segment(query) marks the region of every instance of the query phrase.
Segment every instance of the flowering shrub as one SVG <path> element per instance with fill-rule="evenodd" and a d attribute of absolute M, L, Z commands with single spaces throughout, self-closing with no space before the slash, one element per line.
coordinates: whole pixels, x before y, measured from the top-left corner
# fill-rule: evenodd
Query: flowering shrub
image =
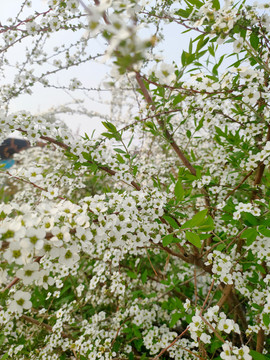
<path fill-rule="evenodd" d="M 109 1 L 48 0 L 46 11 L 39 13 L 29 0 L 22 2 L 20 12 L 5 25 L 1 25 L 1 70 L 5 70 L 10 60 L 9 51 L 27 39 L 32 41 L 21 63 L 17 62 L 14 83 L 1 84 L 0 95 L 2 109 L 0 127 L 1 139 L 17 130 L 33 144 L 40 140 L 49 144 L 43 148 L 32 148 L 17 155 L 17 163 L 13 168 L 1 171 L 1 183 L 8 196 L 1 196 L 0 211 L 1 266 L 0 271 L 1 300 L 0 305 L 0 359 L 82 359 L 182 359 L 267 360 L 270 354 L 270 219 L 269 204 L 270 114 L 269 91 L 270 30 L 269 3 L 248 5 L 244 2 L 188 0 L 183 4 L 177 1 L 142 1 L 125 0 Z M 99 59 L 112 65 L 111 75 L 104 85 L 112 91 L 111 116 L 103 119 L 104 133 L 98 137 L 77 137 L 55 117 L 31 114 L 26 109 L 16 113 L 9 113 L 9 102 L 24 93 L 30 94 L 38 82 L 46 87 L 58 87 L 49 76 L 77 65 L 86 64 Z M 181 57 L 181 64 L 163 62 L 157 45 L 163 38 L 163 29 L 169 22 L 178 25 L 180 31 L 193 31 L 194 37 Z M 79 34 L 73 44 L 62 44 L 49 55 L 44 44 L 57 32 Z M 84 80 L 72 77 L 69 84 L 58 86 L 66 91 L 87 91 Z M 105 39 L 107 46 L 104 54 L 91 53 L 92 38 Z M 152 34 L 145 38 L 144 30 L 149 24 Z M 83 111 L 79 103 L 77 111 Z"/>

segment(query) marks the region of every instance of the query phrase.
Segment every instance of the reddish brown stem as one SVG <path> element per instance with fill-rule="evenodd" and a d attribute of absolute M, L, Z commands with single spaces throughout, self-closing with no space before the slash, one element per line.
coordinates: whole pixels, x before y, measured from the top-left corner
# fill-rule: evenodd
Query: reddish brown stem
<path fill-rule="evenodd" d="M 196 170 L 191 164 L 180 149 L 176 143 L 173 137 L 170 133 L 166 128 L 163 120 L 157 114 L 156 117 L 159 125 L 163 132 L 165 137 L 169 141 L 171 146 L 177 155 L 178 157 L 190 172 L 191 174 L 196 176 Z M 150 95 L 146 87 L 140 74 L 137 71 L 136 75 L 136 79 L 141 90 L 144 96 L 147 103 L 151 106 L 152 110 L 155 110 L 156 108 Z"/>

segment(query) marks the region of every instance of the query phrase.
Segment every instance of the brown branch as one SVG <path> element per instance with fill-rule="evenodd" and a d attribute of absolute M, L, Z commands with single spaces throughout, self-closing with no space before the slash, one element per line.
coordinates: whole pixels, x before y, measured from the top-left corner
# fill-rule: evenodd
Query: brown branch
<path fill-rule="evenodd" d="M 201 318 L 206 325 L 214 332 L 216 336 L 221 342 L 225 343 L 224 339 L 221 336 L 213 326 L 201 315 L 200 316 Z"/>
<path fill-rule="evenodd" d="M 252 175 L 255 170 L 256 169 L 254 169 L 250 171 L 242 180 L 233 190 L 228 193 L 224 199 L 225 202 L 240 186 Z"/>
<path fill-rule="evenodd" d="M 32 182 L 16 176 L 12 175 L 9 171 L 5 171 L 5 174 L 9 175 L 10 177 L 18 180 L 31 185 L 36 188 L 37 188 L 42 191 L 48 192 L 49 191 L 39 186 Z M 62 200 L 66 200 L 66 198 L 60 196 L 56 196 L 56 198 L 58 198 Z"/>
<path fill-rule="evenodd" d="M 171 146 L 177 155 L 178 157 L 190 172 L 191 174 L 196 176 L 196 170 L 191 164 L 180 149 L 176 143 L 172 135 L 166 128 L 164 122 L 157 114 L 156 116 L 158 123 L 164 134 L 165 138 L 169 141 Z M 141 90 L 145 98 L 146 102 L 150 105 L 152 110 L 156 110 L 156 108 L 150 95 L 145 85 L 141 76 L 137 71 L 136 74 L 136 79 Z"/>
<path fill-rule="evenodd" d="M 161 350 L 161 352 L 155 357 L 150 360 L 156 360 L 158 359 L 171 347 L 188 331 L 189 327 L 189 325 L 183 332 L 176 337 L 172 343 L 165 348 Z"/>
<path fill-rule="evenodd" d="M 259 185 L 261 182 L 262 178 L 265 168 L 265 164 L 263 163 L 261 163 L 258 168 L 255 178 L 254 182 L 254 186 Z M 270 125 L 268 125 L 268 129 L 266 138 L 266 142 L 270 141 Z M 255 194 L 257 193 L 253 193 L 253 196 L 257 195 Z"/>
<path fill-rule="evenodd" d="M 21 318 L 28 322 L 29 322 L 36 325 L 40 327 L 42 327 L 49 331 L 49 332 L 53 332 L 53 330 L 52 326 L 49 325 L 39 321 L 26 315 L 22 315 Z M 64 332 L 61 332 L 61 336 L 64 338 L 67 338 L 72 339 L 74 338 L 70 335 Z"/>
<path fill-rule="evenodd" d="M 50 137 L 44 136 L 40 136 L 41 139 L 54 144 L 62 148 L 67 151 L 70 151 L 70 146 L 67 145 L 62 142 L 56 140 Z M 101 166 L 97 165 L 99 169 L 100 169 L 112 176 L 116 174 L 117 172 L 105 166 Z M 133 186 L 135 189 L 139 191 L 141 189 L 140 185 L 136 182 L 135 181 L 131 181 L 131 183 L 127 185 L 129 185 Z M 20 128 L 16 129 L 16 130 L 27 134 L 27 131 L 24 130 Z M 30 183 L 34 186 L 41 189 L 42 190 L 46 190 L 38 186 L 33 183 Z M 93 164 L 93 162 L 89 161 L 88 162 L 89 164 Z M 20 179 L 23 181 L 27 182 L 27 181 Z M 64 198 L 59 197 L 59 198 L 64 199 Z"/>
<path fill-rule="evenodd" d="M 201 315 L 202 315 L 203 311 L 210 296 L 210 294 L 213 288 L 215 281 L 215 279 L 213 279 L 210 287 L 205 300 L 201 309 L 200 314 Z"/>
<path fill-rule="evenodd" d="M 222 288 L 223 295 L 222 296 L 218 302 L 217 305 L 218 305 L 220 309 L 221 308 L 225 302 L 226 302 L 232 291 L 233 285 L 226 285 L 226 286 Z"/>
<path fill-rule="evenodd" d="M 184 255 L 173 251 L 171 249 L 160 244 L 158 244 L 158 246 L 168 253 L 174 256 L 179 258 L 185 262 L 195 265 L 202 269 L 206 272 L 210 274 L 212 274 L 212 267 L 210 266 L 205 265 L 202 259 L 192 254 L 188 255 Z"/>
<path fill-rule="evenodd" d="M 257 337 L 256 350 L 257 352 L 262 353 L 264 348 L 264 344 L 265 334 L 263 329 L 259 329 Z"/>

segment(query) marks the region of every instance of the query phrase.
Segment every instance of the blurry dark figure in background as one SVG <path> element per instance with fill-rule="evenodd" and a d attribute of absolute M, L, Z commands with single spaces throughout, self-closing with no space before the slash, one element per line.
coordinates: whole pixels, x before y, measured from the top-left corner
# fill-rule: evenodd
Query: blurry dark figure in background
<path fill-rule="evenodd" d="M 8 159 L 12 158 L 13 154 L 17 153 L 30 147 L 30 142 L 26 140 L 22 139 L 10 138 L 6 139 L 5 139 L 3 143 L 0 146 L 0 155 L 1 159 Z"/>
<path fill-rule="evenodd" d="M 30 143 L 28 140 L 12 138 L 9 138 L 4 140 L 2 144 L 0 146 L 0 168 L 4 169 L 8 169 L 14 165 L 15 163 L 13 156 L 15 153 L 19 153 L 20 151 L 28 149 L 30 147 Z M 46 145 L 46 143 L 38 142 L 37 142 L 36 146 L 42 147 Z"/>

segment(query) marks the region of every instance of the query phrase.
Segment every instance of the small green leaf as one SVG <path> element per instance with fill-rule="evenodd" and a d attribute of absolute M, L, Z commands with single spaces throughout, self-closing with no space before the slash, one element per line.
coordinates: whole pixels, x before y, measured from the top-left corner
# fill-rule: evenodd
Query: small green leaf
<path fill-rule="evenodd" d="M 165 247 L 172 243 L 173 241 L 173 234 L 168 234 L 170 235 L 166 235 L 162 240 L 162 243 L 164 247 Z"/>
<path fill-rule="evenodd" d="M 116 157 L 119 163 L 124 164 L 125 164 L 125 160 L 123 158 L 120 154 L 117 154 Z"/>
<path fill-rule="evenodd" d="M 137 274 L 131 271 L 128 271 L 127 274 L 130 278 L 135 279 L 137 279 Z"/>
<path fill-rule="evenodd" d="M 171 320 L 170 325 L 169 323 L 170 328 L 174 327 L 174 326 L 181 317 L 181 314 L 179 313 L 174 313 L 171 318 Z"/>
<path fill-rule="evenodd" d="M 114 134 L 105 132 L 101 134 L 101 135 L 106 137 L 110 139 L 114 138 Z"/>
<path fill-rule="evenodd" d="M 191 137 L 191 132 L 192 131 L 188 130 L 187 129 L 186 134 L 189 140 Z"/>
<path fill-rule="evenodd" d="M 187 52 L 183 51 L 181 56 L 181 60 L 182 66 L 185 66 L 186 64 L 186 60 Z"/>
<path fill-rule="evenodd" d="M 117 130 L 115 126 L 111 123 L 107 121 L 106 122 L 102 122 L 102 123 L 106 129 L 110 132 L 115 133 L 113 132 L 117 132 Z"/>
<path fill-rule="evenodd" d="M 215 53 L 214 46 L 213 44 L 210 46 L 208 46 L 208 50 L 210 54 L 214 57 L 215 57 Z"/>
<path fill-rule="evenodd" d="M 186 237 L 188 241 L 198 248 L 201 248 L 201 241 L 199 235 L 195 233 L 190 232 L 186 232 Z"/>
<path fill-rule="evenodd" d="M 1 358 L 1 360 L 4 360 L 8 358 L 9 357 L 8 353 L 5 353 Z"/>
<path fill-rule="evenodd" d="M 114 148 L 114 152 L 115 151 L 119 153 L 126 154 L 126 152 L 121 149 L 117 148 Z"/>
<path fill-rule="evenodd" d="M 212 231 L 215 227 L 214 222 L 211 216 L 208 216 L 200 225 L 199 227 L 201 231 L 207 232 L 208 231 Z"/>
<path fill-rule="evenodd" d="M 270 315 L 265 313 L 263 315 L 263 322 L 265 325 L 265 326 L 269 327 L 268 326 L 270 323 Z"/>
<path fill-rule="evenodd" d="M 250 36 L 250 43 L 252 47 L 256 50 L 258 49 L 259 43 L 259 38 L 257 33 L 256 32 L 252 32 Z"/>
<path fill-rule="evenodd" d="M 127 146 L 128 148 L 131 144 L 133 140 L 134 136 L 134 135 L 132 135 Z"/>
<path fill-rule="evenodd" d="M 212 0 L 213 8 L 216 8 L 214 9 L 219 10 L 220 8 L 220 4 L 218 0 Z"/>
<path fill-rule="evenodd" d="M 163 218 L 170 224 L 172 228 L 177 229 L 179 229 L 179 225 L 177 223 L 173 218 L 168 215 L 164 215 Z"/>
<path fill-rule="evenodd" d="M 141 280 L 143 284 L 145 284 L 147 280 L 147 272 L 148 274 L 147 270 L 147 268 L 141 275 Z"/>
<path fill-rule="evenodd" d="M 204 220 L 208 210 L 206 209 L 203 210 L 195 214 L 192 219 L 187 221 L 187 222 L 182 225 L 180 229 L 191 228 L 198 226 L 202 223 L 203 223 Z"/>
<path fill-rule="evenodd" d="M 178 180 L 175 186 L 175 190 L 174 190 L 176 198 L 176 199 L 178 202 L 182 200 L 184 196 L 184 190 L 182 184 L 180 180 Z"/>
<path fill-rule="evenodd" d="M 258 231 L 263 235 L 267 237 L 270 237 L 270 230 L 265 227 L 264 225 L 260 225 L 258 228 Z"/>
<path fill-rule="evenodd" d="M 256 360 L 268 360 L 269 358 L 260 353 L 255 351 L 256 350 L 250 350 L 250 352 L 249 352 L 253 359 Z"/>
<path fill-rule="evenodd" d="M 252 214 L 247 212 L 242 212 L 242 217 L 244 221 L 244 223 L 248 226 L 254 226 L 258 225 L 258 221 L 256 217 Z"/>
<path fill-rule="evenodd" d="M 244 230 L 240 237 L 240 238 L 247 239 L 247 245 L 249 246 L 255 241 L 258 234 L 256 229 L 254 228 L 249 228 L 245 230 Z"/>

